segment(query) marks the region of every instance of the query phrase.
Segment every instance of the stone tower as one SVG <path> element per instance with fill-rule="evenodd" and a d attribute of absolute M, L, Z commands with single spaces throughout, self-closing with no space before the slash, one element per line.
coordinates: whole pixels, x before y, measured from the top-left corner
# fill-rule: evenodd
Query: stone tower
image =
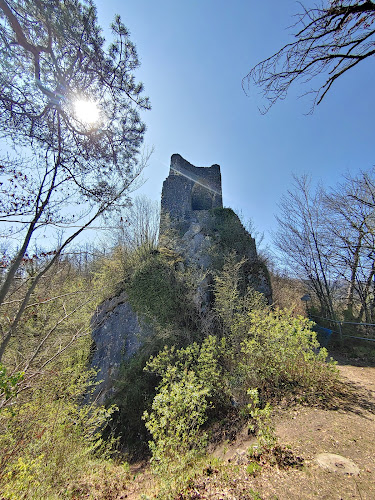
<path fill-rule="evenodd" d="M 243 226 L 237 215 L 229 208 L 223 208 L 220 166 L 215 164 L 210 167 L 196 167 L 177 154 L 171 156 L 170 172 L 163 184 L 161 203 L 160 233 L 159 240 L 160 247 L 166 247 L 180 255 L 188 266 L 192 266 L 203 269 L 206 273 L 206 287 L 210 288 L 210 275 L 220 268 L 227 254 L 235 252 L 239 259 L 246 258 L 246 264 L 243 268 L 245 275 L 243 281 L 245 285 L 250 285 L 257 290 L 263 293 L 271 303 L 271 288 L 267 268 L 258 257 L 255 241 Z"/>
<path fill-rule="evenodd" d="M 169 175 L 163 184 L 161 203 L 161 208 L 162 214 L 168 213 L 171 219 L 177 222 L 190 219 L 194 211 L 209 210 L 215 208 L 222 208 L 222 195 L 220 165 L 214 165 L 210 167 L 195 167 L 178 154 L 174 154 L 171 158 L 171 163 Z"/>

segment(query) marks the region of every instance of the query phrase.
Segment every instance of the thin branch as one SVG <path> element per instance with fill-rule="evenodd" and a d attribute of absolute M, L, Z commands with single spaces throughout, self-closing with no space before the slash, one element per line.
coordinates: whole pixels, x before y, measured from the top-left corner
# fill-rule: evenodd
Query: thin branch
<path fill-rule="evenodd" d="M 59 325 L 65 321 L 73 315 L 83 307 L 93 300 L 91 296 L 88 300 L 79 305 L 70 312 L 65 314 L 46 334 L 42 340 L 39 344 L 34 352 L 28 360 L 26 365 L 23 371 L 27 371 L 32 363 L 36 357 L 40 352 L 46 342 Z"/>
<path fill-rule="evenodd" d="M 375 30 L 370 29 L 370 25 L 375 21 L 375 4 L 370 1 L 348 5 L 338 5 L 327 8 L 316 8 L 308 9 L 302 6 L 304 13 L 298 16 L 298 20 L 294 27 L 302 25 L 301 29 L 297 30 L 294 42 L 284 45 L 278 52 L 262 61 L 252 68 L 242 81 L 242 85 L 245 92 L 249 90 L 251 81 L 263 89 L 263 95 L 269 103 L 266 112 L 277 100 L 286 98 L 289 87 L 298 79 L 304 77 L 303 84 L 329 69 L 327 78 L 317 91 L 310 91 L 316 94 L 314 105 L 321 102 L 336 80 L 359 63 L 375 54 L 374 43 Z"/>

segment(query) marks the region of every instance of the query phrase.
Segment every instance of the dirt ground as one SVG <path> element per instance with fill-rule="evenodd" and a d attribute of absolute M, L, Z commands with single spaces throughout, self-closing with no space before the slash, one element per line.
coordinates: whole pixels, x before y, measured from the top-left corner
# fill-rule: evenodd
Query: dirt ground
<path fill-rule="evenodd" d="M 240 434 L 235 442 L 217 448 L 214 454 L 228 464 L 227 472 L 215 470 L 208 470 L 207 475 L 200 477 L 187 495 L 179 497 L 183 499 L 240 500 L 264 500 L 268 499 L 279 500 L 307 499 L 346 500 L 350 499 L 367 500 L 375 500 L 375 367 L 350 365 L 344 358 L 336 357 L 342 378 L 342 389 L 327 408 L 300 406 L 278 410 L 274 420 L 279 444 L 287 447 L 294 455 L 303 459 L 303 466 L 299 468 L 290 467 L 284 470 L 277 466 L 263 465 L 261 470 L 252 474 L 249 469 L 246 452 L 254 440 L 249 438 L 246 431 Z M 359 467 L 359 475 L 350 475 L 326 470 L 317 463 L 316 456 L 322 453 L 333 453 L 351 460 Z M 122 498 L 132 499 L 141 498 L 155 498 L 150 492 L 152 488 L 152 477 L 146 472 L 141 472 L 129 490 Z"/>
<path fill-rule="evenodd" d="M 299 406 L 279 411 L 275 418 L 276 433 L 280 444 L 291 450 L 295 456 L 303 458 L 303 467 L 283 470 L 278 467 L 264 466 L 261 471 L 253 476 L 248 474 L 247 465 L 234 467 L 238 474 L 224 487 L 220 478 L 210 477 L 200 483 L 195 489 L 195 498 L 216 500 L 269 499 L 277 500 L 310 499 L 345 500 L 350 499 L 375 500 L 375 367 L 349 365 L 344 358 L 336 357 L 342 378 L 342 389 L 328 409 Z M 329 472 L 317 464 L 316 456 L 322 453 L 332 453 L 352 460 L 361 469 L 358 476 L 343 474 L 339 472 Z M 246 434 L 242 433 L 231 447 L 218 449 L 219 455 L 235 464 L 241 462 L 241 457 L 253 442 L 246 439 Z"/>
<path fill-rule="evenodd" d="M 258 477 L 254 483 L 254 489 L 258 491 L 261 498 L 290 499 L 294 498 L 309 499 L 345 499 L 375 500 L 375 367 L 352 366 L 341 359 L 338 366 L 344 381 L 349 389 L 337 397 L 336 405 L 329 409 L 300 407 L 279 416 L 276 426 L 276 432 L 280 442 L 285 445 L 290 445 L 293 452 L 304 458 L 305 464 L 302 470 L 270 471 Z M 316 455 L 324 452 L 336 454 L 352 460 L 361 469 L 358 477 L 333 472 L 329 472 L 319 466 L 315 460 Z"/>

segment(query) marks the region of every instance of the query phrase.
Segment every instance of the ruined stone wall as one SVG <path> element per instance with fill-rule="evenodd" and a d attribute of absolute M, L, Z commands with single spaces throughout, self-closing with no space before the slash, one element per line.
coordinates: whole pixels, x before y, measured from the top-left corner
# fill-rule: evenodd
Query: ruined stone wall
<path fill-rule="evenodd" d="M 237 254 L 239 259 L 243 258 L 247 259 L 247 271 L 244 282 L 266 295 L 267 299 L 271 301 L 271 288 L 267 269 L 258 257 L 255 241 L 242 225 L 237 215 L 230 208 L 223 208 L 222 197 L 220 166 L 215 164 L 210 167 L 196 167 L 188 162 L 179 155 L 175 154 L 171 158 L 171 165 L 169 174 L 163 185 L 161 205 L 160 246 L 169 248 L 183 257 L 187 265 L 196 267 L 211 273 L 221 269 L 225 255 L 233 251 Z"/>
<path fill-rule="evenodd" d="M 219 165 L 213 165 L 210 167 L 195 167 L 179 155 L 174 153 L 171 158 L 171 163 L 169 175 L 163 184 L 161 206 L 162 216 L 168 214 L 171 219 L 178 221 L 186 219 L 191 217 L 193 211 L 208 210 L 214 208 L 222 207 L 222 194 L 220 169 Z"/>

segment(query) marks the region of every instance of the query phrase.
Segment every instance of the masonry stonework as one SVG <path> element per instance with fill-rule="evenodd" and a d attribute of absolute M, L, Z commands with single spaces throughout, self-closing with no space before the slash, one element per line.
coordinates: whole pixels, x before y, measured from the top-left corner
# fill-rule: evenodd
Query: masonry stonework
<path fill-rule="evenodd" d="M 161 203 L 161 210 L 163 214 L 168 213 L 171 219 L 176 221 L 180 221 L 191 217 L 192 212 L 222 207 L 222 192 L 220 166 L 215 164 L 210 167 L 195 167 L 178 154 L 174 154 L 171 158 L 171 163 L 169 175 L 163 184 Z"/>

